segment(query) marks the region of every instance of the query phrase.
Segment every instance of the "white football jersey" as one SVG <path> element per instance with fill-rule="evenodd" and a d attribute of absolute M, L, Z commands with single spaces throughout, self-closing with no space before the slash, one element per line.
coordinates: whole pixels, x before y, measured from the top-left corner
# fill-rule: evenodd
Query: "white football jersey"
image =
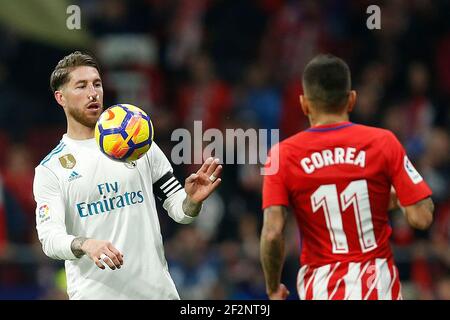
<path fill-rule="evenodd" d="M 37 204 L 36 215 L 37 231 L 45 253 L 55 259 L 64 259 L 67 279 L 67 291 L 70 299 L 180 299 L 169 272 L 164 253 L 159 221 L 155 203 L 153 184 L 166 174 L 173 171 L 169 161 L 157 145 L 153 143 L 146 155 L 130 164 L 113 161 L 101 153 L 94 139 L 82 140 L 73 140 L 65 134 L 59 144 L 35 169 L 34 193 Z M 92 260 L 85 255 L 79 259 L 75 257 L 70 248 L 71 241 L 78 236 L 110 241 L 124 256 L 124 263 L 120 269 L 112 270 L 105 264 L 105 270 L 99 269 Z M 186 196 L 183 188 L 177 180 L 170 182 L 170 195 Z"/>

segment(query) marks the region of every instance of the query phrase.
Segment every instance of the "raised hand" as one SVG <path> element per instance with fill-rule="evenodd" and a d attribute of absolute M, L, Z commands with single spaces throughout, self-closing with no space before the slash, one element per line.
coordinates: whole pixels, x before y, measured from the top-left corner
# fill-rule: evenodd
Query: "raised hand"
<path fill-rule="evenodd" d="M 185 190 L 188 197 L 191 202 L 195 203 L 200 203 L 206 199 L 219 185 L 221 181 L 219 176 L 223 167 L 219 163 L 219 159 L 215 159 L 211 157 L 206 159 L 204 163 L 200 169 L 195 173 L 190 175 L 185 181 Z"/>

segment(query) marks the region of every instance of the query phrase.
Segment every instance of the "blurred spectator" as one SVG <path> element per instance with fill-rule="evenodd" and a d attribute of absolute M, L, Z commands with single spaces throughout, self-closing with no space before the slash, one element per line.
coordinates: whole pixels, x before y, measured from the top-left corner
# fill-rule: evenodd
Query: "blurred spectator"
<path fill-rule="evenodd" d="M 243 73 L 248 65 L 253 62 L 259 55 L 261 37 L 263 37 L 267 19 L 266 13 L 262 7 L 265 4 L 261 1 L 253 0 L 230 1 L 224 0 L 210 1 L 210 5 L 204 16 L 203 30 L 205 34 L 204 46 L 216 64 L 218 74 L 221 78 L 231 82 L 236 82 L 243 77 Z"/>
<path fill-rule="evenodd" d="M 354 111 L 350 114 L 352 121 L 366 125 L 379 126 L 381 118 L 381 111 L 380 104 L 385 94 L 385 84 L 389 77 L 386 64 L 374 62 L 364 67 L 358 80 L 359 85 L 355 86 L 357 94 L 356 106 Z M 398 122 L 398 119 L 393 119 L 393 123 Z"/>
<path fill-rule="evenodd" d="M 450 269 L 450 193 L 447 188 L 447 199 L 436 208 L 435 215 L 435 222 L 432 228 L 431 232 L 431 236 L 433 248 L 433 252 L 448 270 Z"/>
<path fill-rule="evenodd" d="M 440 300 L 450 300 L 450 276 L 446 275 L 448 276 L 443 277 L 437 284 L 437 294 L 436 298 Z"/>
<path fill-rule="evenodd" d="M 32 190 L 34 174 L 34 164 L 30 161 L 31 159 L 28 148 L 23 145 L 14 145 L 9 148 L 7 156 L 7 160 L 5 168 L 2 172 L 5 189 L 9 191 L 21 207 L 24 213 L 27 214 L 28 224 L 30 225 L 34 225 L 35 217 L 34 212 L 35 208 L 35 204 Z M 33 232 L 33 228 L 30 228 L 29 233 Z"/>
<path fill-rule="evenodd" d="M 4 201 L 4 190 L 3 183 L 1 175 L 0 176 L 0 256 L 2 255 L 4 251 L 8 241 L 7 234 L 6 215 Z"/>
<path fill-rule="evenodd" d="M 177 109 L 177 113 L 182 126 L 191 128 L 194 121 L 202 121 L 202 127 L 204 131 L 210 128 L 222 128 L 222 121 L 230 111 L 231 105 L 231 95 L 230 88 L 227 84 L 216 77 L 212 61 L 207 54 L 201 54 L 192 57 L 189 64 L 190 78 L 189 82 L 180 87 L 178 92 Z"/>
<path fill-rule="evenodd" d="M 180 229 L 173 238 L 169 246 L 168 263 L 169 263 L 172 276 L 177 287 L 181 298 L 184 299 L 203 300 L 212 295 L 212 291 L 217 281 L 218 277 L 217 262 L 215 261 L 213 252 L 209 250 L 209 244 L 203 235 L 196 229 L 190 226 Z"/>
<path fill-rule="evenodd" d="M 428 243 L 422 240 L 416 242 L 413 247 L 412 266 L 411 273 L 411 277 L 412 281 L 415 285 L 418 290 L 420 300 L 431 300 L 433 297 L 432 288 L 433 290 L 433 285 L 432 270 L 428 259 L 429 257 Z"/>
<path fill-rule="evenodd" d="M 408 123 L 404 119 L 406 118 L 405 111 L 399 104 L 395 103 L 388 106 L 388 108 L 385 112 L 384 116 L 381 122 L 381 126 L 386 129 L 392 131 L 403 145 L 404 145 L 407 135 L 407 131 Z"/>
<path fill-rule="evenodd" d="M 405 102 L 404 107 L 407 110 L 405 114 L 407 115 L 408 128 L 406 146 L 408 153 L 413 159 L 423 152 L 426 136 L 434 122 L 435 113 L 433 105 L 428 96 L 429 92 L 429 74 L 426 66 L 420 63 L 413 63 L 409 66 L 408 73 L 408 78 L 410 94 L 409 95 L 410 98 Z"/>
<path fill-rule="evenodd" d="M 279 128 L 280 115 L 281 109 L 281 97 L 278 88 L 274 86 L 274 82 L 271 78 L 270 70 L 263 64 L 259 63 L 255 63 L 250 66 L 247 72 L 246 77 L 245 88 L 241 89 L 245 94 L 241 97 L 242 101 L 237 102 L 240 116 L 245 120 L 250 119 L 256 120 L 255 124 L 257 128 L 272 129 Z"/>
<path fill-rule="evenodd" d="M 198 53 L 199 53 L 203 38 L 202 21 L 208 2 L 207 0 L 179 0 L 174 10 L 174 15 L 169 28 L 169 38 L 167 52 L 168 63 L 172 68 L 177 69 L 187 64 L 188 58 Z"/>
<path fill-rule="evenodd" d="M 450 134 L 444 129 L 438 128 L 434 128 L 424 132 L 424 152 L 422 155 L 420 163 L 421 171 L 429 184 L 433 191 L 433 198 L 437 200 L 439 203 L 448 199 L 448 192 L 450 177 Z"/>
<path fill-rule="evenodd" d="M 436 59 L 435 57 L 436 65 L 437 79 L 438 85 L 442 92 L 448 96 L 450 95 L 450 62 L 448 58 L 450 55 L 450 31 L 446 36 L 441 39 L 436 50 Z"/>
<path fill-rule="evenodd" d="M 304 1 L 286 1 L 280 9 L 271 17 L 263 43 L 263 62 L 276 73 L 280 81 L 296 78 L 300 78 L 304 67 L 309 60 L 318 52 L 327 51 L 329 42 L 322 13 L 324 12 L 318 2 L 309 0 Z"/>
<path fill-rule="evenodd" d="M 308 124 L 308 120 L 301 110 L 299 100 L 299 96 L 303 94 L 303 90 L 300 77 L 297 79 L 293 79 L 286 84 L 283 89 L 282 96 L 282 104 L 280 118 L 280 141 L 299 132 L 307 128 Z"/>
<path fill-rule="evenodd" d="M 149 26 L 148 17 L 149 13 L 143 1 L 134 1 L 132 6 L 124 0 L 98 0 L 89 5 L 92 12 L 90 12 L 89 29 L 97 36 L 115 33 L 139 33 L 147 31 Z"/>

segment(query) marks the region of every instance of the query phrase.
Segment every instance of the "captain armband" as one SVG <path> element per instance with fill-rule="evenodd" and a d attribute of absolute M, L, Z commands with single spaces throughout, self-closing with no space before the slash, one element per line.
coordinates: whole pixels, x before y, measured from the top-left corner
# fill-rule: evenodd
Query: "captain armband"
<path fill-rule="evenodd" d="M 176 177 L 174 176 L 172 172 L 169 171 L 164 175 L 156 182 L 153 185 L 153 191 L 156 197 L 163 203 L 169 197 L 178 191 L 182 189 L 183 189 L 183 187 Z"/>

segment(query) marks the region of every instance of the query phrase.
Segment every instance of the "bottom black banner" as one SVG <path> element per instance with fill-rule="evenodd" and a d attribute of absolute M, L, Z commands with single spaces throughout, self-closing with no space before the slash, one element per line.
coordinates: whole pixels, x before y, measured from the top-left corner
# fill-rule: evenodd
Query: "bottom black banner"
<path fill-rule="evenodd" d="M 162 319 L 166 320 L 179 319 L 296 319 L 302 319 L 314 317 L 322 317 L 330 315 L 334 318 L 360 318 L 369 316 L 378 319 L 386 318 L 394 313 L 398 312 L 403 316 L 425 314 L 432 310 L 437 313 L 439 308 L 443 308 L 445 313 L 450 305 L 449 301 L 295 301 L 291 300 L 283 301 L 253 300 L 215 301 L 182 300 L 178 301 L 153 301 L 0 301 L 0 306 L 5 314 L 10 307 L 12 314 L 18 314 L 22 311 L 31 311 L 34 317 L 42 312 L 43 316 L 54 315 L 93 315 L 101 317 L 109 317 L 123 314 L 127 317 L 147 319 Z"/>

